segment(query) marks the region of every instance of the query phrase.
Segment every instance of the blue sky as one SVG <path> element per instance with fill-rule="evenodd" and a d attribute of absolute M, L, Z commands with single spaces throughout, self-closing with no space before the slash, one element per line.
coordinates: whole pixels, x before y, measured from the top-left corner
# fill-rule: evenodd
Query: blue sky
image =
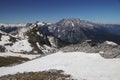
<path fill-rule="evenodd" d="M 120 0 L 0 0 L 0 23 L 23 23 L 39 21 L 52 22 L 56 22 L 63 18 L 78 18 L 91 21 L 93 22 L 102 23 L 107 23 L 120 24 Z"/>

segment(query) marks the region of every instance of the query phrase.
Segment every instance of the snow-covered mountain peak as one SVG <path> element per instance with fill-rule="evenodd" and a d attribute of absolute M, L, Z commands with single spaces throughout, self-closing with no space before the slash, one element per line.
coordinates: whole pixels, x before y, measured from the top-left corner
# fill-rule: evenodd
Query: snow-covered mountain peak
<path fill-rule="evenodd" d="M 84 20 L 80 20 L 79 18 L 67 18 L 69 19 L 64 19 L 60 20 L 57 24 L 58 25 L 66 27 L 74 27 L 72 28 L 77 27 L 82 27 L 91 29 L 95 28 L 93 27 L 94 25 L 94 23 Z"/>
<path fill-rule="evenodd" d="M 40 21 L 36 21 L 35 25 L 36 24 L 39 26 L 43 26 L 47 23 Z"/>
<path fill-rule="evenodd" d="M 115 46 L 119 45 L 117 43 L 110 41 L 106 41 L 105 43 L 109 45 Z"/>
<path fill-rule="evenodd" d="M 53 32 L 55 36 L 56 37 L 62 39 L 60 40 L 64 40 L 71 43 L 80 42 L 78 41 L 86 40 L 87 36 L 84 31 L 84 30 L 88 32 L 88 30 L 94 30 L 94 28 L 95 28 L 93 23 L 92 22 L 84 21 L 86 20 L 81 20 L 77 18 L 70 18 L 66 19 L 63 19 L 58 22 L 54 25 L 53 25 L 50 27 L 49 28 L 50 32 Z"/>
<path fill-rule="evenodd" d="M 60 25 L 65 26 L 63 25 L 68 26 L 74 26 L 74 25 L 79 23 L 80 21 L 80 19 L 76 19 L 73 18 L 69 19 L 63 19 L 61 20 L 56 24 Z"/>

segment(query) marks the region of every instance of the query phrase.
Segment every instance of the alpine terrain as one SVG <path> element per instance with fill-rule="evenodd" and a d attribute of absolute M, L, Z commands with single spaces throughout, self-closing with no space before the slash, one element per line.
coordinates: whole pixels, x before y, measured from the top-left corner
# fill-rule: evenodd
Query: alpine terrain
<path fill-rule="evenodd" d="M 82 20 L 78 18 L 69 18 L 67 19 L 63 19 L 55 23 L 49 23 L 37 21 L 35 23 L 19 24 L 5 24 L 1 23 L 0 26 L 0 80 L 119 80 L 120 78 L 120 68 L 119 70 L 120 64 L 120 25 L 118 24 L 100 24 L 92 22 L 86 20 Z"/>

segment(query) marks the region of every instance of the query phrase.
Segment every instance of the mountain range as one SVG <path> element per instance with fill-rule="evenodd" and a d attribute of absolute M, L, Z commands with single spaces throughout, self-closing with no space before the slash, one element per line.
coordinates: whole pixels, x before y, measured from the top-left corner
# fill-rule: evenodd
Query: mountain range
<path fill-rule="evenodd" d="M 99 24 L 83 20 L 82 20 L 75 18 L 72 18 L 68 19 L 63 19 L 58 22 L 53 24 L 42 22 L 37 21 L 36 23 L 30 23 L 26 24 L 26 26 L 21 24 L 20 26 L 20 24 L 16 25 L 15 24 L 10 26 L 2 25 L 1 24 L 0 30 L 4 31 L 8 33 L 9 33 L 18 29 L 18 28 L 30 26 L 28 25 L 33 24 L 37 24 L 39 28 L 41 28 L 42 31 L 47 35 L 51 35 L 57 38 L 58 38 L 63 41 L 70 43 L 77 43 L 83 40 L 88 39 L 92 39 L 94 41 L 101 42 L 107 40 L 114 41 L 112 42 L 120 43 L 120 37 L 119 39 L 120 33 L 119 34 L 120 30 L 120 25 L 114 24 Z"/>
<path fill-rule="evenodd" d="M 119 80 L 120 78 L 119 73 L 120 75 L 120 68 L 119 70 L 120 62 L 120 25 L 116 24 L 99 24 L 84 20 L 81 20 L 77 18 L 71 18 L 67 19 L 63 19 L 55 23 L 49 23 L 36 21 L 35 23 L 28 23 L 23 25 L 17 24 L 4 24 L 0 25 L 0 80 L 21 80 L 25 79 L 34 80 L 40 80 L 38 79 L 45 80 L 95 80 L 99 79 L 100 80 Z"/>
<path fill-rule="evenodd" d="M 119 45 L 120 43 L 120 25 L 116 24 L 102 24 L 94 23 L 89 21 L 83 20 L 81 20 L 77 18 L 70 18 L 68 19 L 63 19 L 59 21 L 56 23 L 50 23 L 40 22 L 38 21 L 34 23 L 28 23 L 23 25 L 21 24 L 15 25 L 10 25 L 6 26 L 5 24 L 0 25 L 0 51 L 3 52 L 7 52 L 5 51 L 12 52 L 19 52 L 26 53 L 24 52 L 32 53 L 49 54 L 47 53 L 56 52 L 59 48 L 63 48 L 65 46 L 73 44 L 78 44 L 88 41 L 88 43 L 84 44 L 84 45 L 89 44 L 93 46 L 95 46 L 95 51 L 94 49 L 92 50 L 96 52 L 96 44 L 102 44 L 106 41 L 110 41 L 115 43 Z M 104 51 L 106 50 L 107 52 L 108 48 L 106 47 L 105 47 Z M 98 53 L 101 49 L 97 51 Z M 120 52 L 116 50 L 117 51 L 116 53 Z M 80 50 L 83 48 L 81 47 L 82 48 L 78 50 Z M 116 48 L 119 49 L 119 47 Z M 98 45 L 97 48 L 99 47 Z M 89 49 L 85 50 L 86 51 Z M 81 45 L 83 46 L 83 44 Z M 80 44 L 79 46 L 81 46 Z M 105 44 L 104 46 L 106 46 Z M 112 52 L 111 54 L 113 54 Z M 112 57 L 114 57 L 113 55 Z M 102 46 L 103 48 L 103 45 Z M 115 50 L 114 51 L 115 53 Z"/>

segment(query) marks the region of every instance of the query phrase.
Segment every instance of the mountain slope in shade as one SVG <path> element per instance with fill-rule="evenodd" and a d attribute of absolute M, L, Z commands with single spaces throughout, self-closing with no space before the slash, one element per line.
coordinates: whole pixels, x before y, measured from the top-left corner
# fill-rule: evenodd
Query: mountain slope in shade
<path fill-rule="evenodd" d="M 57 23 L 50 26 L 49 29 L 50 32 L 54 34 L 53 35 L 57 38 L 58 38 L 63 41 L 71 43 L 77 43 L 85 40 L 90 39 L 96 42 L 102 42 L 107 41 L 105 40 L 112 41 L 118 43 L 120 43 L 120 36 L 118 31 L 120 31 L 120 30 L 120 25 L 117 25 L 118 27 L 117 28 L 116 25 L 106 25 L 102 24 L 98 24 L 83 20 L 71 18 L 72 19 L 63 19 L 58 22 Z M 114 31 L 111 30 L 115 29 L 114 30 Z"/>

